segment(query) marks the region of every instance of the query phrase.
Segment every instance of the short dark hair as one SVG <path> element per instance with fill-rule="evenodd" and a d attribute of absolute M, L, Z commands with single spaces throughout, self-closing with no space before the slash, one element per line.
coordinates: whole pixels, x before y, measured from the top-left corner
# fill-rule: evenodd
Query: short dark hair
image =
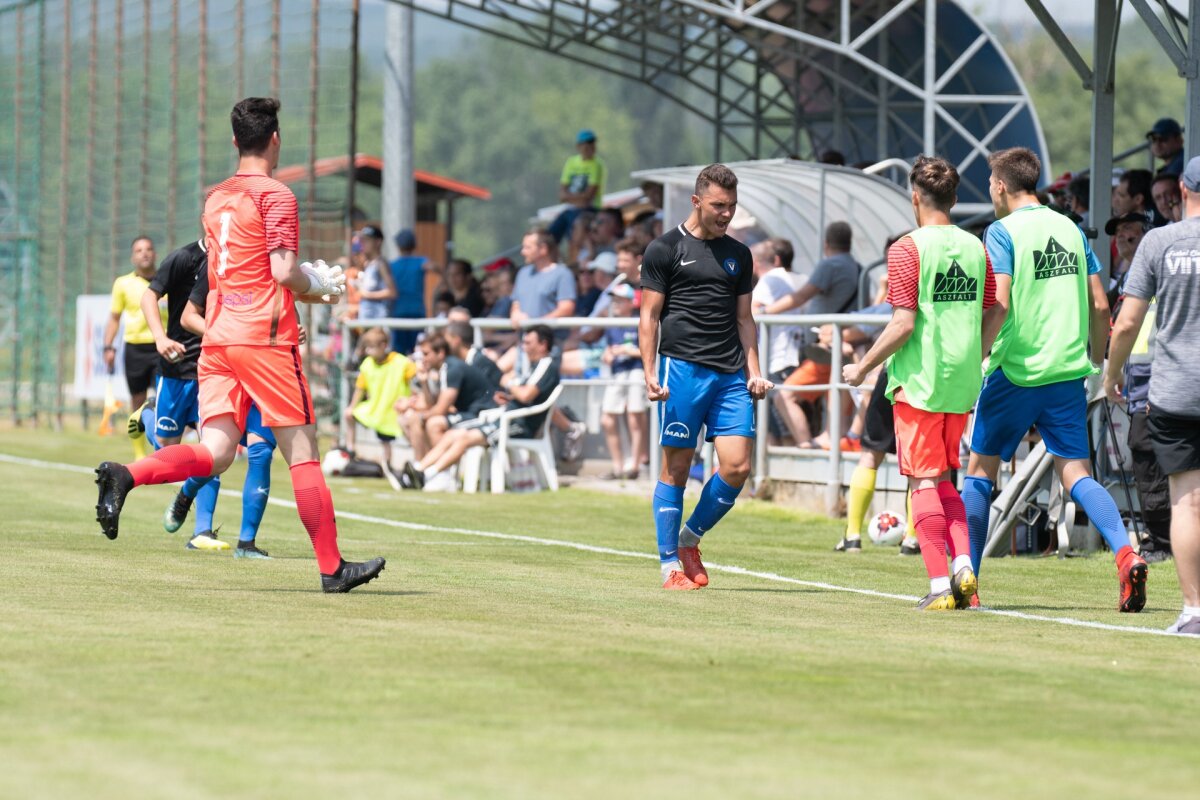
<path fill-rule="evenodd" d="M 790 271 L 794 258 L 794 249 L 791 243 L 788 239 L 778 237 L 774 237 L 768 240 L 773 253 L 780 263 L 783 268 Z"/>
<path fill-rule="evenodd" d="M 851 250 L 852 238 L 852 231 L 849 223 L 842 221 L 836 221 L 829 224 L 825 231 L 825 244 L 837 252 L 848 252 Z"/>
<path fill-rule="evenodd" d="M 268 147 L 272 135 L 279 131 L 278 112 L 281 106 L 280 101 L 274 98 L 250 97 L 242 100 L 234 106 L 230 116 L 233 133 L 240 155 L 259 155 Z"/>
<path fill-rule="evenodd" d="M 1158 173 L 1155 177 L 1153 183 L 1164 182 L 1168 182 L 1177 187 L 1180 181 L 1180 175 L 1173 173 L 1163 171 Z"/>
<path fill-rule="evenodd" d="M 552 347 L 554 336 L 552 329 L 548 326 L 543 324 L 540 324 L 529 327 L 525 332 L 534 334 L 543 345 L 548 348 Z"/>
<path fill-rule="evenodd" d="M 606 217 L 613 221 L 616 225 L 620 235 L 623 235 L 625 227 L 624 218 L 620 210 L 613 208 L 602 208 L 597 213 L 597 217 Z"/>
<path fill-rule="evenodd" d="M 548 229 L 541 227 L 533 227 L 526 232 L 525 236 L 535 236 L 539 245 L 546 247 L 551 257 L 557 257 L 558 251 L 558 242 Z"/>
<path fill-rule="evenodd" d="M 1040 159 L 1032 150 L 1022 147 L 1013 147 L 992 153 L 988 158 L 989 166 L 998 179 L 1004 183 L 1009 192 L 1035 193 L 1040 179 L 1041 169 Z"/>
<path fill-rule="evenodd" d="M 462 258 L 456 258 L 458 257 L 448 260 L 447 269 L 451 265 L 456 264 L 460 265 L 469 276 L 473 271 L 473 266 L 470 260 Z"/>
<path fill-rule="evenodd" d="M 630 253 L 636 256 L 640 256 L 644 255 L 646 247 L 642 241 L 636 238 L 628 237 L 616 242 L 615 249 L 618 253 L 624 252 Z"/>
<path fill-rule="evenodd" d="M 710 186 L 715 185 L 730 192 L 736 190 L 738 183 L 738 179 L 732 170 L 725 165 L 717 163 L 705 167 L 698 175 L 695 184 L 695 195 L 702 196 Z"/>
<path fill-rule="evenodd" d="M 449 345 L 445 338 L 439 333 L 434 333 L 427 337 L 422 343 L 427 346 L 432 350 L 445 355 L 449 355 Z"/>
<path fill-rule="evenodd" d="M 444 331 L 446 335 L 453 335 L 465 342 L 473 342 L 473 330 L 469 323 L 461 322 L 453 322 L 448 324 Z"/>
<path fill-rule="evenodd" d="M 941 210 L 947 211 L 956 203 L 956 194 L 960 179 L 956 168 L 945 158 L 921 156 L 916 159 L 909 176 L 910 185 L 917 191 L 920 196 Z"/>
<path fill-rule="evenodd" d="M 455 305 L 456 299 L 453 293 L 449 291 L 441 291 L 436 294 L 433 299 L 435 304 L 442 303 L 446 303 L 453 307 Z"/>
<path fill-rule="evenodd" d="M 1068 184 L 1067 191 L 1068 195 L 1082 203 L 1084 207 L 1090 207 L 1090 178 L 1084 175 L 1072 179 Z"/>
<path fill-rule="evenodd" d="M 1153 175 L 1148 169 L 1129 169 L 1122 175 L 1120 181 L 1126 184 L 1126 189 L 1130 196 L 1141 195 L 1143 199 L 1143 205 L 1149 207 L 1152 203 L 1152 193 Z"/>
<path fill-rule="evenodd" d="M 821 153 L 818 159 L 818 163 L 841 166 L 846 165 L 846 160 L 843 153 L 835 149 L 827 149 Z"/>
<path fill-rule="evenodd" d="M 130 245 L 131 250 L 140 241 L 144 240 L 150 242 L 151 247 L 154 248 L 154 242 L 151 236 L 144 234 L 140 234 L 132 239 Z"/>

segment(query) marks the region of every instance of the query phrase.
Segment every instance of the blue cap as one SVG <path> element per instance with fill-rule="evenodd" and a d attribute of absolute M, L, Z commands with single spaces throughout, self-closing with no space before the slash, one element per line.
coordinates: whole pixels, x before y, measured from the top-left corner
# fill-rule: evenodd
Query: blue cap
<path fill-rule="evenodd" d="M 576 144 L 594 143 L 597 138 L 595 133 L 589 129 L 581 129 L 577 135 L 576 140 Z"/>
<path fill-rule="evenodd" d="M 1200 192 L 1200 156 L 1190 158 L 1184 169 L 1181 179 L 1185 187 L 1190 192 Z"/>
<path fill-rule="evenodd" d="M 1146 134 L 1147 139 L 1152 136 L 1163 137 L 1171 137 L 1181 135 L 1183 130 L 1178 121 L 1172 118 L 1161 118 L 1155 122 L 1153 126 Z"/>
<path fill-rule="evenodd" d="M 411 250 L 416 248 L 416 238 L 414 232 L 410 229 L 403 229 L 395 235 L 394 240 L 397 246 L 401 250 Z"/>

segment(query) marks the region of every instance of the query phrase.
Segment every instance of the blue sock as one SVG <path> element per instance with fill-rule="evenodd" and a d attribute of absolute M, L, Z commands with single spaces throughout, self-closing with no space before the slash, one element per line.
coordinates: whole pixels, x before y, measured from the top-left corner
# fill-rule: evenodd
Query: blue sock
<path fill-rule="evenodd" d="M 1123 548 L 1130 546 L 1129 538 L 1116 504 L 1106 490 L 1091 477 L 1084 477 L 1075 483 L 1070 493 L 1073 500 L 1084 510 L 1088 517 L 1101 533 L 1114 555 Z"/>
<path fill-rule="evenodd" d="M 714 527 L 732 507 L 742 488 L 734 487 L 725 482 L 715 471 L 712 476 L 704 486 L 699 500 L 686 524 L 687 528 L 699 538 Z"/>
<path fill-rule="evenodd" d="M 677 560 L 680 521 L 682 516 L 684 491 L 684 487 L 671 486 L 660 481 L 657 485 L 653 497 L 653 513 L 656 530 L 660 563 L 666 564 Z"/>
<path fill-rule="evenodd" d="M 142 412 L 140 419 L 145 429 L 145 435 L 147 440 L 155 451 L 161 448 L 156 436 L 156 418 L 155 409 L 147 406 Z"/>
<path fill-rule="evenodd" d="M 969 532 L 970 556 L 973 571 L 978 577 L 988 533 L 991 499 L 994 486 L 993 482 L 985 477 L 965 476 L 962 499 L 966 512 Z"/>
<path fill-rule="evenodd" d="M 201 489 L 213 479 L 213 477 L 207 477 L 203 478 L 190 478 L 186 480 L 182 486 L 180 491 L 187 497 L 194 500 Z"/>
<path fill-rule="evenodd" d="M 255 442 L 249 445 L 247 452 L 247 472 L 243 492 L 243 506 L 241 527 L 239 542 L 254 542 L 267 504 L 271 483 L 270 469 L 273 455 L 273 447 L 265 442 Z"/>
<path fill-rule="evenodd" d="M 196 534 L 212 530 L 213 516 L 220 488 L 220 476 L 214 476 L 201 486 L 196 498 L 196 511 L 195 530 Z"/>

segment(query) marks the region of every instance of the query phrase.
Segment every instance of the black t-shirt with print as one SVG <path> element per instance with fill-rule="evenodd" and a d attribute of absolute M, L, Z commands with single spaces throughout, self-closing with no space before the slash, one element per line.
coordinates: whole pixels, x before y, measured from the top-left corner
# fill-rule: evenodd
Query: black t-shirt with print
<path fill-rule="evenodd" d="M 747 246 L 728 236 L 707 240 L 698 239 L 680 225 L 653 241 L 646 251 L 641 270 L 641 287 L 666 295 L 660 318 L 661 326 L 660 354 L 698 364 L 726 374 L 738 373 L 745 365 L 746 355 L 739 338 L 737 324 L 737 300 L 752 291 L 752 257 Z"/>

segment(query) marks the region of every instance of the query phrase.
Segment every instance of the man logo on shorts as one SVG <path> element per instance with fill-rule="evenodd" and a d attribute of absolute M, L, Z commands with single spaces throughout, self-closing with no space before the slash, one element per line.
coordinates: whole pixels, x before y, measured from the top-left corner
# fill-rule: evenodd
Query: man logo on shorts
<path fill-rule="evenodd" d="M 733 258 L 728 258 L 724 260 L 723 265 L 724 269 L 732 276 L 736 276 L 738 274 L 739 264 L 737 260 Z"/>
<path fill-rule="evenodd" d="M 683 422 L 672 422 L 665 427 L 663 436 L 686 440 L 691 438 L 689 428 Z"/>
<path fill-rule="evenodd" d="M 975 302 L 978 298 L 978 283 L 976 279 L 968 276 L 956 260 L 952 260 L 951 265 L 946 272 L 937 274 L 934 287 L 933 302 Z"/>
<path fill-rule="evenodd" d="M 180 429 L 177 421 L 172 418 L 164 416 L 157 417 L 157 426 L 160 431 L 171 434 L 179 431 Z"/>
<path fill-rule="evenodd" d="M 1042 280 L 1065 275 L 1078 275 L 1080 266 L 1076 254 L 1067 250 L 1050 236 L 1044 251 L 1034 250 L 1034 258 L 1035 280 Z"/>

